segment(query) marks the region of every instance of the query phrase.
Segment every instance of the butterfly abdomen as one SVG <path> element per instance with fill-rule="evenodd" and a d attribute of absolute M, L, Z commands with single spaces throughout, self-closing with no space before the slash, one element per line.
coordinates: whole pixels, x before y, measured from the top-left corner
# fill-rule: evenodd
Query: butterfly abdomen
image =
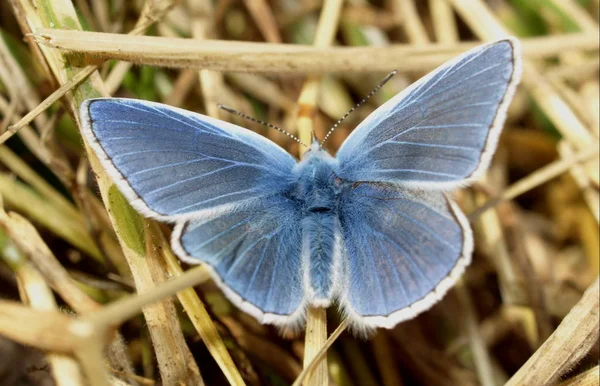
<path fill-rule="evenodd" d="M 303 244 L 304 284 L 310 303 L 316 306 L 328 306 L 335 294 L 336 290 L 336 284 L 337 269 L 339 262 L 339 230 L 337 216 L 330 213 L 311 213 L 304 218 L 302 222 L 302 230 L 304 235 Z"/>

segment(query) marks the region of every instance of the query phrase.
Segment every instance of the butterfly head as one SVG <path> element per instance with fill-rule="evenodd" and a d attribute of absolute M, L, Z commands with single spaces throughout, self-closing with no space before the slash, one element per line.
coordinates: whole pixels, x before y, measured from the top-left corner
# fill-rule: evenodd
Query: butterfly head
<path fill-rule="evenodd" d="M 322 147 L 320 142 L 314 134 L 313 132 L 310 137 L 312 137 L 311 144 L 306 151 L 302 156 L 303 160 L 311 158 L 320 155 L 321 157 L 325 154 L 329 155 L 328 154 Z"/>

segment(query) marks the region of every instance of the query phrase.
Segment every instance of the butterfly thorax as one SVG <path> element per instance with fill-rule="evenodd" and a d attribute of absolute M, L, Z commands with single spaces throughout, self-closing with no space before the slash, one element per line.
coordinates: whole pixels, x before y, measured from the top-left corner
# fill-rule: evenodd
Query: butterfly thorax
<path fill-rule="evenodd" d="M 325 151 L 321 149 L 308 152 L 303 159 L 297 166 L 295 173 L 297 179 L 296 194 L 297 199 L 302 202 L 302 206 L 305 213 L 337 213 L 337 204 L 340 191 L 340 181 L 334 173 L 335 164 L 336 160 Z"/>

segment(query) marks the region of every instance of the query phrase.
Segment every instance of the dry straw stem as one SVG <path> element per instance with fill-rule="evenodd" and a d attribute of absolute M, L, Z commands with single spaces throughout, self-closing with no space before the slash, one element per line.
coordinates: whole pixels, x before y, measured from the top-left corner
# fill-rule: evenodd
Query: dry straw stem
<path fill-rule="evenodd" d="M 599 280 L 597 280 L 588 288 L 581 299 L 573 308 L 550 337 L 546 341 L 513 376 L 505 386 L 532 385 L 546 385 L 555 380 L 579 362 L 597 342 L 599 334 L 598 328 L 599 318 Z"/>
<path fill-rule="evenodd" d="M 482 386 L 495 386 L 495 378 L 486 343 L 483 339 L 482 334 L 480 330 L 476 313 L 471 296 L 462 279 L 455 288 L 462 307 L 462 311 L 463 325 L 468 337 L 478 378 Z"/>
<path fill-rule="evenodd" d="M 106 336 L 110 328 L 117 326 L 138 313 L 145 307 L 207 280 L 210 276 L 203 267 L 196 267 L 182 274 L 179 278 L 168 281 L 142 294 L 128 296 L 83 316 L 78 322 L 61 313 L 35 311 L 12 302 L 0 301 L 0 334 L 8 337 L 24 344 L 44 350 L 62 353 L 76 353 L 81 348 L 87 348 L 100 338 Z M 30 321 L 24 325 L 23 320 Z M 93 365 L 98 367 L 99 362 Z M 87 354 L 93 355 L 86 350 Z"/>
<path fill-rule="evenodd" d="M 83 224 L 81 215 L 72 203 L 70 202 L 51 185 L 46 180 L 42 178 L 25 162 L 6 146 L 0 146 L 0 162 L 12 172 L 35 189 L 43 198 L 49 201 L 54 206 L 59 209 L 59 212 L 73 221 L 79 221 Z"/>
<path fill-rule="evenodd" d="M 383 330 L 379 330 L 371 340 L 371 349 L 373 352 L 373 357 L 381 376 L 383 386 L 404 386 L 401 375 L 400 370 L 397 365 L 394 350 L 387 332 Z"/>
<path fill-rule="evenodd" d="M 117 189 L 110 181 L 100 165 L 96 157 L 85 144 L 91 165 L 98 178 L 98 182 L 103 199 L 109 211 L 113 225 L 119 236 L 121 245 L 138 285 L 147 287 L 155 281 L 148 266 L 150 259 L 146 259 L 146 248 L 143 223 L 138 214 L 134 212 Z M 164 313 L 172 303 L 167 299 L 163 303 L 143 310 L 147 319 L 171 322 L 160 326 L 162 330 L 152 335 L 161 337 L 160 342 L 154 346 L 163 382 L 174 385 L 180 382 L 198 383 L 201 379 L 196 364 L 192 361 L 172 361 L 182 355 L 186 358 L 191 357 L 177 322 L 167 318 L 163 319 Z M 73 29 L 80 29 L 74 8 L 69 0 L 47 1 L 39 1 L 35 7 L 27 0 L 11 0 L 12 4 L 19 22 L 25 34 L 37 31 L 37 29 L 50 26 L 67 27 Z M 46 63 L 51 71 L 51 77 L 60 84 L 64 84 L 81 69 L 72 64 L 72 60 L 56 50 L 40 47 L 43 56 L 41 60 Z M 87 98 L 106 95 L 98 74 L 94 71 L 74 92 L 70 106 L 76 117 L 81 102 Z M 102 361 L 90 363 L 91 358 L 101 358 L 100 352 L 89 352 L 78 358 L 85 359 L 87 371 L 95 371 L 94 378 L 100 383 L 107 378 L 106 373 L 97 370 L 105 367 Z M 170 352 L 171 348 L 177 348 L 177 353 Z M 93 349 L 94 345 L 90 344 L 85 349 Z M 164 346 L 158 345 L 169 342 Z"/>
<path fill-rule="evenodd" d="M 34 107 L 30 107 L 30 112 L 23 117 L 15 124 L 9 127 L 7 132 L 0 135 L 0 145 L 2 144 L 19 130 L 41 116 L 44 111 L 78 85 L 85 79 L 98 69 L 98 65 L 89 65 L 84 68 L 71 77 L 55 91 L 40 103 L 37 103 Z M 130 35 L 138 35 L 144 32 L 150 25 L 163 16 L 174 5 L 174 1 L 160 1 L 158 7 L 154 1 L 147 1 L 136 26 L 130 33 Z M 113 71 L 123 74 L 129 69 L 130 65 L 123 63 L 119 63 Z M 111 80 L 114 85 L 117 81 L 115 76 Z M 112 90 L 110 94 L 116 90 Z M 36 96 L 33 100 L 37 100 Z M 121 78 L 118 83 L 120 84 Z"/>
<path fill-rule="evenodd" d="M 571 20 L 577 22 L 582 31 L 598 35 L 600 31 L 597 21 L 594 20 L 589 13 L 573 0 L 549 0 L 553 5 L 559 9 L 565 14 L 569 16 Z"/>
<path fill-rule="evenodd" d="M 158 362 L 163 384 L 168 385 L 177 385 L 183 383 L 198 385 L 204 385 L 199 370 L 187 345 L 179 324 L 178 318 L 174 303 L 170 298 L 165 299 L 145 308 L 144 312 L 145 320 L 151 336 L 154 350 L 156 357 L 163 359 Z M 156 248 L 161 242 L 162 234 L 159 228 L 150 220 L 146 220 L 144 225 L 146 238 L 146 255 L 136 254 L 130 261 L 138 295 L 154 288 L 160 283 L 166 282 L 167 274 L 162 263 L 161 248 Z"/>
<path fill-rule="evenodd" d="M 136 295 L 132 295 L 111 303 L 88 315 L 84 316 L 85 320 L 97 326 L 117 326 L 136 315 L 145 307 L 167 297 L 172 296 L 185 289 L 207 281 L 211 277 L 203 266 L 198 266 L 188 270 L 175 279 L 169 280 L 143 293 Z"/>
<path fill-rule="evenodd" d="M 313 120 L 316 113 L 320 82 L 318 77 L 309 77 L 304 83 L 298 99 L 298 110 L 296 124 L 299 139 L 302 143 L 311 144 L 314 133 Z M 327 316 L 325 308 L 309 306 L 307 310 L 307 316 L 305 336 L 304 367 L 306 368 L 324 345 L 327 337 Z M 326 0 L 323 5 L 314 39 L 313 46 L 319 49 L 327 49 L 333 43 L 338 26 L 343 0 Z M 326 360 L 322 360 L 310 373 L 303 385 L 307 386 L 326 386 L 329 382 Z M 300 156 L 307 150 L 305 146 L 299 146 Z"/>
<path fill-rule="evenodd" d="M 3 254 L 5 259 L 16 273 L 20 291 L 23 302 L 30 305 L 33 309 L 53 311 L 57 311 L 58 308 L 51 290 L 47 286 L 43 276 L 25 258 L 11 243 L 4 248 Z M 46 357 L 51 369 L 52 374 L 57 386 L 76 386 L 83 385 L 83 381 L 79 369 L 77 362 L 71 357 L 61 354 L 48 353 Z"/>
<path fill-rule="evenodd" d="M 72 309 L 81 314 L 97 309 L 99 305 L 87 295 L 77 286 L 40 237 L 36 230 L 26 219 L 15 213 L 6 214 L 0 207 L 0 227 L 14 242 L 36 267 L 50 285 Z M 110 344 L 109 351 L 109 357 L 113 367 L 131 372 L 131 367 L 125 353 L 125 345 L 120 335 L 117 335 Z"/>
<path fill-rule="evenodd" d="M 92 311 L 96 309 L 100 306 L 85 294 L 75 283 L 67 272 L 58 261 L 41 238 L 34 227 L 27 220 L 15 213 L 6 214 L 0 207 L 0 226 L 4 231 L 37 268 L 44 276 L 46 280 L 63 299 L 69 306 L 79 313 Z"/>
<path fill-rule="evenodd" d="M 224 93 L 222 91 L 224 87 L 223 76 L 221 73 L 203 69 L 198 72 L 198 73 L 205 109 L 208 115 L 218 119 L 220 116 L 220 110 L 217 105 L 217 98 Z M 212 33 L 213 27 L 213 17 L 214 13 L 213 6 L 210 0 L 188 0 L 187 5 L 192 17 L 192 33 L 195 39 L 200 40 L 205 40 L 209 38 Z"/>
<path fill-rule="evenodd" d="M 570 173 L 581 190 L 584 198 L 589 208 L 597 223 L 600 223 L 600 192 L 592 186 L 590 184 L 586 174 L 583 168 L 577 165 L 573 165 L 570 169 Z M 566 159 L 572 159 L 574 156 L 572 146 L 567 141 L 563 140 L 559 143 L 558 149 L 561 156 Z"/>
<path fill-rule="evenodd" d="M 578 150 L 589 146 L 590 143 L 597 143 L 597 138 L 594 138 L 590 131 L 560 95 L 544 77 L 540 75 L 534 66 L 530 63 L 525 63 L 524 84 L 529 92 L 563 136 Z M 600 182 L 599 177 L 600 171 L 598 162 L 595 160 L 587 163 L 585 167 L 588 177 L 598 186 Z"/>
<path fill-rule="evenodd" d="M 292 385 L 293 386 L 300 386 L 306 378 L 308 376 L 316 369 L 319 364 L 325 363 L 324 359 L 326 358 L 327 351 L 331 346 L 339 337 L 343 331 L 347 328 L 349 321 L 348 319 L 345 319 L 327 339 L 324 343 L 315 354 L 309 362 L 305 360 L 304 367 L 302 371 L 298 376 Z M 326 386 L 329 383 L 325 383 Z"/>
<path fill-rule="evenodd" d="M 0 334 L 25 345 L 37 348 L 42 350 L 65 354 L 71 354 L 79 339 L 74 335 L 70 329 L 72 320 L 67 316 L 58 312 L 42 310 L 35 310 L 30 307 L 14 302 L 0 300 Z M 28 323 L 24 323 L 25 319 Z"/>
<path fill-rule="evenodd" d="M 600 369 L 598 365 L 561 383 L 556 386 L 598 386 L 599 382 L 599 377 Z"/>
<path fill-rule="evenodd" d="M 146 0 L 139 17 L 133 30 L 128 33 L 131 35 L 142 35 L 154 23 L 162 19 L 180 0 Z M 125 76 L 131 67 L 131 63 L 123 62 L 119 62 L 114 66 L 109 74 L 106 78 L 104 83 L 108 94 L 113 95 L 119 87 Z M 78 3 L 78 8 L 81 9 L 81 8 Z"/>
<path fill-rule="evenodd" d="M 393 10 L 397 20 L 402 22 L 403 27 L 410 42 L 418 45 L 430 43 L 430 40 L 420 17 L 417 11 L 415 0 L 395 0 L 393 4 Z"/>
<path fill-rule="evenodd" d="M 21 140 L 33 155 L 45 164 L 49 164 L 51 156 L 46 148 L 41 143 L 39 136 L 31 126 L 26 126 L 18 132 L 18 134 Z M 0 95 L 0 112 L 6 117 L 10 107 L 8 101 Z M 13 114 L 11 121 L 13 124 L 18 122 L 21 118 L 21 116 L 17 114 Z"/>
<path fill-rule="evenodd" d="M 16 179 L 12 175 L 4 173 L 0 173 L 0 192 L 4 197 L 5 201 L 13 208 L 36 220 L 40 224 L 71 244 L 98 261 L 102 262 L 103 258 L 90 235 L 86 232 L 84 224 L 80 216 L 74 217 L 70 216 L 68 212 L 64 212 L 55 206 L 52 202 L 36 193 L 29 187 Z"/>
<path fill-rule="evenodd" d="M 30 110 L 40 103 L 40 99 L 35 89 L 29 80 L 18 62 L 14 57 L 6 42 L 3 37 L 0 37 L 0 77 L 6 87 L 11 99 L 16 99 L 23 108 Z M 45 116 L 41 116 L 36 119 L 36 126 L 39 128 L 45 126 L 47 119 Z"/>
<path fill-rule="evenodd" d="M 61 86 L 39 104 L 22 118 L 16 124 L 9 126 L 8 130 L 0 136 L 0 146 L 5 142 L 22 128 L 32 122 L 37 117 L 49 108 L 53 104 L 65 95 L 69 91 L 79 84 L 93 72 L 98 68 L 94 65 L 90 65 L 77 73 L 66 83 Z"/>
<path fill-rule="evenodd" d="M 430 6 L 433 22 L 433 27 L 436 40 L 441 43 L 454 43 L 459 41 L 458 30 L 452 9 L 447 0 L 429 0 L 429 8 Z"/>
<path fill-rule="evenodd" d="M 95 58 L 124 60 L 139 64 L 186 68 L 199 68 L 226 71 L 251 72 L 306 73 L 341 72 L 371 72 L 392 70 L 421 72 L 433 68 L 463 52 L 477 45 L 477 43 L 439 43 L 419 45 L 395 44 L 384 47 L 314 47 L 302 45 L 242 42 L 213 40 L 200 43 L 192 39 L 153 37 L 133 37 L 126 35 L 76 31 L 43 29 L 32 35 L 40 44 L 69 51 L 87 53 Z M 529 58 L 540 58 L 556 56 L 567 50 L 597 51 L 600 39 L 597 35 L 578 33 L 572 34 L 522 39 L 523 54 Z"/>
<path fill-rule="evenodd" d="M 281 43 L 282 40 L 276 20 L 270 7 L 266 0 L 244 0 L 244 3 L 250 14 L 267 42 L 276 43 Z"/>
<path fill-rule="evenodd" d="M 593 158 L 597 157 L 599 151 L 598 146 L 594 145 L 586 149 L 580 150 L 577 154 L 562 158 L 547 165 L 516 182 L 505 189 L 499 197 L 493 198 L 477 209 L 468 216 L 471 221 L 477 218 L 489 209 L 496 206 L 501 202 L 511 200 L 533 189 L 570 170 L 576 165 Z"/>

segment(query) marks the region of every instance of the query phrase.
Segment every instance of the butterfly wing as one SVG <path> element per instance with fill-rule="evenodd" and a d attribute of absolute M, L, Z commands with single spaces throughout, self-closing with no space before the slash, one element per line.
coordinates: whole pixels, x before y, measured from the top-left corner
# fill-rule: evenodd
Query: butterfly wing
<path fill-rule="evenodd" d="M 409 319 L 429 308 L 442 297 L 462 273 L 470 261 L 473 245 L 471 232 L 467 220 L 455 204 L 441 192 L 407 189 L 375 183 L 362 183 L 346 186 L 342 192 L 340 202 L 340 220 L 345 250 L 344 289 L 339 299 L 341 306 L 357 327 L 382 327 L 391 328 L 401 321 Z"/>
<path fill-rule="evenodd" d="M 130 99 L 103 98 L 88 100 L 82 104 L 81 113 L 84 134 L 112 178 L 134 207 L 146 216 L 168 221 L 176 221 L 228 211 L 233 208 L 246 205 L 263 197 L 283 191 L 287 186 L 295 160 L 279 146 L 259 135 L 241 127 L 205 116 L 161 104 Z"/>
<path fill-rule="evenodd" d="M 476 48 L 443 65 L 390 100 L 380 107 L 358 126 L 342 145 L 337 154 L 340 165 L 338 175 L 347 181 L 376 181 L 400 183 L 406 186 L 452 188 L 476 178 L 487 168 L 496 145 L 506 115 L 506 111 L 520 76 L 520 65 L 517 40 L 510 38 Z"/>
<path fill-rule="evenodd" d="M 211 267 L 217 282 L 228 296 L 236 305 L 262 322 L 283 325 L 298 325 L 304 320 L 304 292 L 302 278 L 300 211 L 297 203 L 282 196 L 273 196 L 266 202 L 250 209 L 240 210 L 209 220 L 194 220 L 176 225 L 172 238 L 173 248 L 182 259 L 193 262 L 199 257 Z"/>
<path fill-rule="evenodd" d="M 287 152 L 268 140 L 246 129 L 201 115 L 155 103 L 125 99 L 91 99 L 82 105 L 81 114 L 85 136 L 98 155 L 102 164 L 131 203 L 144 215 L 176 223 L 172 238 L 173 248 L 182 260 L 191 263 L 205 262 L 212 270 L 213 277 L 233 303 L 264 322 L 289 325 L 303 321 L 303 294 L 298 211 L 293 201 L 285 198 L 295 161 Z"/>

